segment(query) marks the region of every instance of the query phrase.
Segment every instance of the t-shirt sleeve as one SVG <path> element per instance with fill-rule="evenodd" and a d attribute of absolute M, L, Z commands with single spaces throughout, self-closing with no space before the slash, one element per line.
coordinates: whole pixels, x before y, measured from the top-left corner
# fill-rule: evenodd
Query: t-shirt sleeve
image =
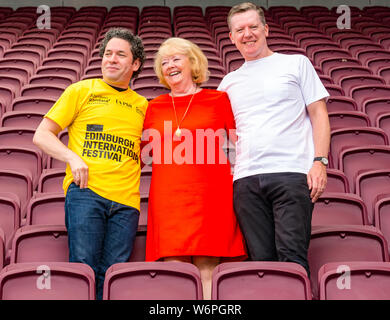
<path fill-rule="evenodd" d="M 62 130 L 69 126 L 74 120 L 79 110 L 79 93 L 75 86 L 72 85 L 65 89 L 65 90 L 60 97 L 47 113 L 45 117 L 50 119 L 57 123 L 61 128 Z"/>
<path fill-rule="evenodd" d="M 300 85 L 302 93 L 306 106 L 307 106 L 314 102 L 329 96 L 329 94 L 324 86 L 321 81 L 315 69 L 310 61 L 307 57 L 301 55 L 300 64 L 300 76 L 299 81 L 300 79 Z"/>
<path fill-rule="evenodd" d="M 234 115 L 233 114 L 231 104 L 228 96 L 226 92 L 223 92 L 222 96 L 221 97 L 221 102 L 224 116 L 225 122 L 225 129 L 227 130 L 231 130 L 236 128 L 235 123 Z"/>

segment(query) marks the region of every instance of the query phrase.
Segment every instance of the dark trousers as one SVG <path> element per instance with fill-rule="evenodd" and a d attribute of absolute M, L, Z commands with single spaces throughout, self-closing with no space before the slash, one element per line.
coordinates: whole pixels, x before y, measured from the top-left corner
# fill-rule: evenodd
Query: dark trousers
<path fill-rule="evenodd" d="M 255 261 L 282 261 L 295 262 L 303 266 L 310 276 L 307 255 L 311 232 L 311 220 L 313 208 L 305 174 L 287 172 L 285 173 L 278 173 L 260 174 L 239 179 L 234 182 L 234 207 L 240 227 L 246 240 L 249 258 Z"/>

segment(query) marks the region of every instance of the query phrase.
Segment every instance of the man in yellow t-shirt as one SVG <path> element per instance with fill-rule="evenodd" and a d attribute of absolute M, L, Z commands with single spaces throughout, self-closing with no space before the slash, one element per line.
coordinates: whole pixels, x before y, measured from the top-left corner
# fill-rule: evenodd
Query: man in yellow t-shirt
<path fill-rule="evenodd" d="M 140 72 L 145 59 L 144 49 L 140 38 L 134 35 L 127 29 L 116 28 L 108 31 L 101 44 L 100 51 L 102 58 L 102 71 L 103 79 L 92 79 L 80 81 L 69 86 L 45 116 L 35 133 L 34 143 L 50 156 L 67 163 L 66 174 L 63 185 L 66 196 L 65 205 L 65 221 L 68 232 L 70 262 L 79 262 L 89 264 L 95 272 L 97 300 L 102 298 L 105 272 L 112 264 L 129 261 L 138 225 L 140 202 L 139 186 L 140 180 L 140 144 L 144 119 L 148 103 L 146 99 L 129 88 L 129 81 Z M 67 127 L 69 135 L 68 146 L 63 145 L 56 135 Z"/>

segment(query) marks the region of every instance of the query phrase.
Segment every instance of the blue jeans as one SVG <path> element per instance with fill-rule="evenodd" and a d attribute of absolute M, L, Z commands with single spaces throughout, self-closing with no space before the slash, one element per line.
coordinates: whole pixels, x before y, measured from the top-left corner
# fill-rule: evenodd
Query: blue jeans
<path fill-rule="evenodd" d="M 65 201 L 65 223 L 68 231 L 69 259 L 70 262 L 78 262 L 87 264 L 95 271 L 96 293 L 97 299 L 102 299 L 104 281 L 106 270 L 113 264 L 121 262 L 127 262 L 132 251 L 138 225 L 139 213 L 137 209 L 103 198 L 88 188 L 84 189 L 80 189 L 76 184 L 72 183 L 68 189 Z"/>

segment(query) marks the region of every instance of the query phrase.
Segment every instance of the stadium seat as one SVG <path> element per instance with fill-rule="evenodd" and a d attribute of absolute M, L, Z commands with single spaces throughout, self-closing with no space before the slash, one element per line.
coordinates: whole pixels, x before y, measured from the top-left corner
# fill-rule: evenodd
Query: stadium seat
<path fill-rule="evenodd" d="M 95 279 L 93 270 L 88 265 L 80 263 L 41 261 L 40 262 L 20 263 L 8 265 L 0 272 L 0 300 L 95 300 Z"/>
<path fill-rule="evenodd" d="M 389 66 L 390 61 L 390 57 L 378 57 L 374 56 L 366 60 L 366 66 L 372 70 L 374 74 L 378 74 L 378 71 L 382 68 L 388 66 Z"/>
<path fill-rule="evenodd" d="M 354 111 L 358 110 L 358 108 L 356 102 L 352 98 L 340 96 L 329 96 L 326 103 L 328 112 L 337 112 L 350 111 Z"/>
<path fill-rule="evenodd" d="M 312 218 L 312 225 L 318 226 L 323 225 L 368 225 L 369 222 L 367 212 L 366 204 L 362 199 L 362 198 L 354 194 L 340 193 L 339 192 L 333 193 L 324 192 L 316 202 L 314 208 Z"/>
<path fill-rule="evenodd" d="M 352 89 L 358 86 L 367 85 L 386 85 L 385 81 L 381 77 L 373 75 L 369 75 L 359 74 L 360 75 L 355 75 L 343 76 L 339 81 L 341 86 L 345 92 L 347 96 L 351 96 L 351 93 Z"/>
<path fill-rule="evenodd" d="M 356 190 L 356 194 L 362 198 L 367 207 L 368 216 L 370 224 L 374 224 L 374 211 L 376 203 L 379 197 L 390 193 L 390 165 L 389 168 L 385 169 L 372 170 L 361 173 L 357 176 L 355 182 Z"/>
<path fill-rule="evenodd" d="M 335 225 L 333 226 L 321 226 L 313 227 L 308 255 L 309 267 L 310 265 L 311 283 L 314 297 L 318 299 L 318 271 L 325 263 L 345 261 L 370 261 L 389 262 L 388 244 L 382 233 L 377 228 L 370 226 L 346 225 Z"/>
<path fill-rule="evenodd" d="M 0 192 L 0 228 L 2 233 L 1 237 L 3 242 L 4 248 L 8 248 L 8 244 L 12 238 L 13 233 L 20 227 L 21 220 L 20 205 L 20 201 L 19 197 L 15 194 L 10 192 Z"/>
<path fill-rule="evenodd" d="M 320 300 L 390 300 L 390 262 L 345 261 L 341 261 L 337 263 L 328 263 L 322 266 L 319 271 L 319 296 Z"/>
<path fill-rule="evenodd" d="M 134 239 L 133 249 L 128 261 L 129 262 L 143 262 L 145 261 L 146 247 L 146 228 L 142 228 L 142 226 L 140 226 L 137 231 L 135 241 Z"/>
<path fill-rule="evenodd" d="M 18 140 L 12 140 L 12 135 L 7 135 L 1 136 L 0 134 L 0 138 L 9 139 L 9 143 L 12 145 L 16 145 L 14 148 L 9 145 L 5 145 L 0 141 L 0 170 L 13 170 L 22 173 L 31 178 L 33 184 L 34 190 L 38 183 L 39 177 L 42 171 L 42 152 L 37 150 L 36 148 L 28 148 L 20 146 L 17 146 Z M 4 132 L 4 128 L 0 128 L 0 130 Z"/>
<path fill-rule="evenodd" d="M 67 87 L 74 82 L 74 78 L 70 76 L 63 75 L 56 73 L 58 74 L 46 74 L 34 75 L 30 78 L 29 83 L 29 84 L 33 85 L 37 85 L 46 86 L 46 85 L 53 86 Z"/>
<path fill-rule="evenodd" d="M 383 234 L 387 241 L 389 246 L 389 251 L 390 249 L 390 194 L 386 194 L 388 195 L 379 196 L 375 204 L 374 213 L 375 219 L 374 217 L 375 225 Z"/>
<path fill-rule="evenodd" d="M 47 113 L 52 106 L 56 101 L 54 98 L 47 98 L 41 97 L 35 96 L 37 97 L 21 97 L 15 98 L 12 104 L 11 109 L 13 111 L 21 111 L 34 112 Z"/>
<path fill-rule="evenodd" d="M 385 66 L 378 69 L 377 74 L 384 79 L 387 84 L 390 85 L 390 66 Z"/>
<path fill-rule="evenodd" d="M 69 261 L 68 237 L 66 227 L 63 225 L 26 225 L 16 230 L 12 241 L 11 256 L 10 263 L 32 262 L 47 261 L 65 262 Z"/>
<path fill-rule="evenodd" d="M 372 126 L 376 126 L 376 121 L 379 115 L 390 111 L 390 94 L 387 96 L 383 95 L 383 97 L 374 97 L 364 100 L 362 107 L 362 111 L 367 114 L 370 120 Z"/>
<path fill-rule="evenodd" d="M 5 246 L 4 233 L 1 227 L 0 228 L 0 270 L 3 269 L 5 262 Z"/>
<path fill-rule="evenodd" d="M 27 212 L 26 225 L 65 225 L 65 197 L 63 192 L 59 193 L 37 194 L 30 200 L 27 208 Z"/>
<path fill-rule="evenodd" d="M 199 269 L 192 264 L 181 262 L 129 262 L 125 263 L 118 263 L 113 265 L 107 270 L 104 284 L 103 295 L 103 300 L 202 300 L 202 287 Z"/>
<path fill-rule="evenodd" d="M 364 111 L 363 106 L 364 102 L 370 99 L 377 98 L 389 98 L 390 96 L 390 86 L 382 85 L 361 85 L 363 86 L 358 86 L 351 89 L 351 97 L 356 101 L 358 108 L 358 110 Z"/>
<path fill-rule="evenodd" d="M 39 98 L 54 99 L 54 100 L 58 99 L 63 92 L 66 88 L 66 86 L 61 84 L 51 85 L 50 85 L 29 84 L 29 85 L 24 86 L 21 91 L 21 96 L 26 97 L 34 97 Z"/>
<path fill-rule="evenodd" d="M 390 146 L 380 146 L 372 145 L 370 146 L 362 146 L 349 148 L 342 150 L 339 159 L 339 169 L 343 171 L 348 179 L 351 190 L 351 192 L 355 192 L 354 186 L 355 180 L 358 174 L 362 173 L 364 171 L 384 169 L 388 169 L 390 161 Z"/>
<path fill-rule="evenodd" d="M 334 192 L 349 193 L 349 183 L 344 173 L 341 171 L 337 169 L 327 167 L 327 184 L 325 189 L 324 192 Z"/>
<path fill-rule="evenodd" d="M 302 266 L 292 262 L 246 261 L 244 262 L 232 262 L 219 264 L 213 271 L 212 290 L 212 300 L 312 300 L 310 281 L 305 270 Z"/>
<path fill-rule="evenodd" d="M 27 204 L 32 196 L 33 190 L 32 181 L 32 177 L 22 171 L 0 169 L 0 193 L 11 193 L 17 196 L 17 203 L 19 203 L 20 209 L 20 216 L 24 217 L 26 213 Z"/>
<path fill-rule="evenodd" d="M 44 169 L 39 179 L 38 186 L 38 193 L 59 193 L 63 192 L 63 190 L 62 186 L 65 175 L 65 170 L 63 169 Z"/>
<path fill-rule="evenodd" d="M 390 140 L 390 109 L 388 112 L 384 112 L 380 114 L 376 117 L 376 120 L 375 125 L 385 131 Z"/>
<path fill-rule="evenodd" d="M 342 67 L 355 66 L 362 66 L 361 62 L 358 59 L 350 57 L 342 56 L 329 56 L 329 57 L 322 59 L 320 65 L 319 65 L 325 74 L 329 74 L 329 70 L 333 68 L 334 67 L 339 67 L 344 66 Z"/>
<path fill-rule="evenodd" d="M 329 69 L 328 73 L 330 76 L 334 81 L 334 83 L 339 84 L 341 85 L 340 81 L 343 77 L 355 75 L 371 75 L 373 74 L 371 70 L 369 68 L 361 66 L 350 66 L 346 67 L 342 66 L 336 66 Z"/>
<path fill-rule="evenodd" d="M 0 123 L 0 127 L 22 127 L 27 128 L 36 129 L 39 124 L 43 119 L 44 113 L 40 112 L 28 111 L 11 111 L 5 113 L 1 118 Z"/>
<path fill-rule="evenodd" d="M 346 148 L 351 147 L 366 145 L 389 145 L 389 140 L 386 134 L 382 129 L 374 127 L 346 127 L 348 128 L 337 129 L 331 131 L 330 157 L 331 163 L 334 168 L 339 168 L 338 165 L 339 157 L 342 150 Z"/>
<path fill-rule="evenodd" d="M 350 127 L 366 127 L 370 126 L 370 120 L 367 114 L 363 112 L 359 111 L 338 111 L 334 112 L 328 112 L 329 121 L 331 130 L 343 129 Z"/>

